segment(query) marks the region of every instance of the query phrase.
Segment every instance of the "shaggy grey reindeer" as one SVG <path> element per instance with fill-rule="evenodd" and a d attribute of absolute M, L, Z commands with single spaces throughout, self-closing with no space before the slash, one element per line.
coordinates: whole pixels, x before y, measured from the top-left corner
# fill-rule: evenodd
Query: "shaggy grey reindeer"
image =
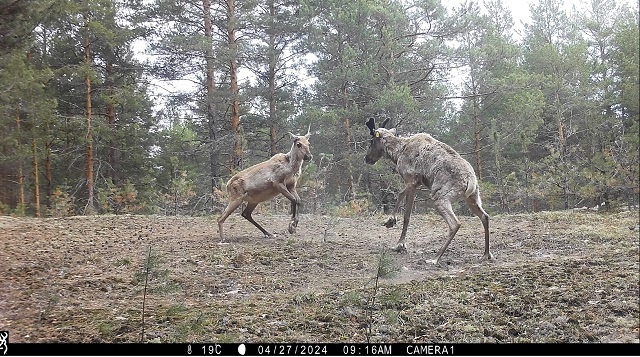
<path fill-rule="evenodd" d="M 435 139 L 427 134 L 421 133 L 406 137 L 396 137 L 394 129 L 385 129 L 388 119 L 376 130 L 374 118 L 370 118 L 366 123 L 372 137 L 369 149 L 365 157 L 365 163 L 374 165 L 382 156 L 386 157 L 395 163 L 396 169 L 403 179 L 406 186 L 399 194 L 397 202 L 392 215 L 384 224 L 388 229 L 396 224 L 396 215 L 402 200 L 405 199 L 405 210 L 402 230 L 396 251 L 406 251 L 405 239 L 417 188 L 422 185 L 426 186 L 430 191 L 436 209 L 448 225 L 448 238 L 431 263 L 439 264 L 442 256 L 457 232 L 461 224 L 452 209 L 451 201 L 457 199 L 464 198 L 471 211 L 481 219 L 484 229 L 485 246 L 483 259 L 490 260 L 494 258 L 489 249 L 489 217 L 482 207 L 477 179 L 472 166 L 453 149 L 448 145 Z"/>
<path fill-rule="evenodd" d="M 298 136 L 290 133 L 292 144 L 290 151 L 286 154 L 282 153 L 275 154 L 268 160 L 250 167 L 234 175 L 227 183 L 227 190 L 229 197 L 229 204 L 219 218 L 218 223 L 221 242 L 224 242 L 223 223 L 232 212 L 246 200 L 247 204 L 241 215 L 255 226 L 268 238 L 274 237 L 252 218 L 251 214 L 258 204 L 276 196 L 282 194 L 291 201 L 291 207 L 292 217 L 288 229 L 289 233 L 295 233 L 299 219 L 299 211 L 301 200 L 296 190 L 297 182 L 300 176 L 303 162 L 312 159 L 309 142 L 310 128 L 305 136 Z"/>

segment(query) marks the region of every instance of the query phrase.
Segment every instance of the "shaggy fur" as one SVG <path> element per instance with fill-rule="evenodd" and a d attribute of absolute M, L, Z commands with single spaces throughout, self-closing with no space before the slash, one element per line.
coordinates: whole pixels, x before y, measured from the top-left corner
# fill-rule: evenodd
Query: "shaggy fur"
<path fill-rule="evenodd" d="M 396 225 L 396 215 L 402 200 L 405 199 L 405 208 L 402 232 L 396 250 L 406 250 L 405 240 L 411 212 L 417 188 L 422 185 L 426 186 L 430 191 L 436 209 L 446 222 L 449 228 L 447 240 L 432 262 L 438 264 L 443 254 L 460 227 L 460 222 L 452 210 L 451 202 L 460 199 L 464 199 L 470 208 L 482 221 L 485 235 L 485 249 L 483 259 L 494 259 L 489 249 L 489 216 L 482 208 L 478 183 L 472 166 L 453 149 L 448 145 L 435 139 L 427 134 L 421 133 L 406 137 L 396 137 L 394 128 L 390 130 L 383 128 L 374 129 L 375 122 L 371 121 L 367 124 L 371 130 L 372 138 L 371 144 L 364 161 L 369 164 L 374 164 L 383 156 L 394 162 L 397 170 L 404 180 L 406 187 L 400 192 L 397 203 L 392 215 L 385 224 L 388 228 Z"/>

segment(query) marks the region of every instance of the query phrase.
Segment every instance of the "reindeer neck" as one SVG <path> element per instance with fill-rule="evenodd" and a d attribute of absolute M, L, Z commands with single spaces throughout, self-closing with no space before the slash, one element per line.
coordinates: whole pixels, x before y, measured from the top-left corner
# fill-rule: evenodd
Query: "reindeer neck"
<path fill-rule="evenodd" d="M 291 149 L 286 155 L 287 159 L 290 166 L 295 170 L 299 170 L 301 167 L 303 162 L 303 158 L 301 154 L 294 149 L 293 145 Z"/>
<path fill-rule="evenodd" d="M 400 155 L 404 149 L 405 145 L 405 141 L 404 138 L 394 136 L 390 136 L 385 139 L 385 152 L 388 158 L 392 160 L 393 162 L 397 164 Z"/>

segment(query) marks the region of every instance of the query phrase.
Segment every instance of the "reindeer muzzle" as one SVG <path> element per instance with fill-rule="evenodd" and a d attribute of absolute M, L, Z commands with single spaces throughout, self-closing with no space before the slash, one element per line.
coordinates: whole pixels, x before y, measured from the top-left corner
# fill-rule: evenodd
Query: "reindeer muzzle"
<path fill-rule="evenodd" d="M 308 161 L 312 160 L 313 156 L 314 155 L 310 154 L 308 155 L 304 155 L 303 159 L 304 161 Z"/>
<path fill-rule="evenodd" d="M 378 160 L 373 160 L 368 157 L 370 156 L 365 156 L 364 160 L 366 164 L 372 165 L 376 163 L 377 161 Z"/>

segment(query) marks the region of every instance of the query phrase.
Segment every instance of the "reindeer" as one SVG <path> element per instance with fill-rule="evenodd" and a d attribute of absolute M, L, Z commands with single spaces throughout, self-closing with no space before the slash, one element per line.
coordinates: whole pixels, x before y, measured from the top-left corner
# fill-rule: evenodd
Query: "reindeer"
<path fill-rule="evenodd" d="M 451 201 L 460 198 L 464 198 L 469 208 L 481 219 L 484 229 L 485 246 L 483 259 L 488 260 L 494 259 L 489 249 L 489 217 L 482 207 L 478 183 L 472 166 L 448 145 L 435 139 L 427 134 L 421 133 L 406 137 L 395 137 L 395 129 L 385 129 L 388 119 L 376 130 L 374 118 L 370 118 L 366 123 L 372 137 L 370 146 L 364 160 L 368 164 L 374 165 L 383 155 L 394 162 L 397 170 L 405 182 L 405 188 L 400 192 L 392 215 L 384 224 L 388 229 L 396 224 L 396 215 L 402 200 L 405 199 L 405 207 L 402 231 L 395 251 L 406 251 L 405 239 L 417 188 L 424 184 L 429 190 L 436 209 L 448 225 L 448 238 L 431 263 L 438 265 L 443 254 L 451 242 L 461 225 L 452 208 Z"/>
<path fill-rule="evenodd" d="M 298 136 L 291 133 L 292 145 L 289 152 L 276 154 L 268 160 L 250 167 L 234 175 L 227 183 L 227 190 L 229 197 L 229 204 L 219 218 L 218 223 L 221 242 L 224 242 L 223 223 L 232 212 L 246 200 L 247 204 L 241 215 L 255 226 L 268 238 L 274 237 L 252 218 L 251 214 L 258 204 L 276 196 L 282 194 L 291 201 L 291 207 L 292 217 L 288 229 L 291 234 L 295 233 L 299 218 L 299 211 L 301 200 L 296 190 L 296 185 L 301 173 L 302 162 L 312 159 L 309 143 L 310 128 L 305 136 Z"/>

